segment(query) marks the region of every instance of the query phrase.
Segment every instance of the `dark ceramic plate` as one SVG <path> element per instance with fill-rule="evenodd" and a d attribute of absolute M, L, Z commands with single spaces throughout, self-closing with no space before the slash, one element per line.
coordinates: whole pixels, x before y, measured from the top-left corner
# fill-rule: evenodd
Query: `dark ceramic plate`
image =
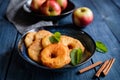
<path fill-rule="evenodd" d="M 62 68 L 56 69 L 52 69 L 47 67 L 35 62 L 28 57 L 26 48 L 24 42 L 24 38 L 27 33 L 24 34 L 20 40 L 18 45 L 19 53 L 23 59 L 24 59 L 28 62 L 34 65 L 39 68 L 51 70 L 55 71 L 53 70 L 56 70 L 61 71 L 62 69 L 62 71 L 74 68 L 79 66 L 85 63 L 89 60 L 90 60 L 90 59 L 94 54 L 96 48 L 95 43 L 91 36 L 85 32 L 79 29 L 80 28 L 75 28 L 75 26 L 66 25 L 64 26 L 48 26 L 40 27 L 35 29 L 29 30 L 32 31 L 37 31 L 43 29 L 47 30 L 54 33 L 54 32 L 58 31 L 62 34 L 64 34 L 72 37 L 77 39 L 81 41 L 85 48 L 85 53 L 83 54 L 81 63 L 77 64 L 79 65 L 74 66 L 70 65 L 70 64 Z"/>
<path fill-rule="evenodd" d="M 59 20 L 65 17 L 71 13 L 72 13 L 75 8 L 75 6 L 72 2 L 68 0 L 68 4 L 67 8 L 63 11 L 62 11 L 61 15 L 55 16 L 46 16 L 40 13 L 39 14 L 34 12 L 35 11 L 30 10 L 30 6 L 29 8 L 31 1 L 32 0 L 28 0 L 23 6 L 23 9 L 27 12 L 31 14 L 33 16 L 38 17 L 43 20 L 50 21 L 54 21 Z"/>

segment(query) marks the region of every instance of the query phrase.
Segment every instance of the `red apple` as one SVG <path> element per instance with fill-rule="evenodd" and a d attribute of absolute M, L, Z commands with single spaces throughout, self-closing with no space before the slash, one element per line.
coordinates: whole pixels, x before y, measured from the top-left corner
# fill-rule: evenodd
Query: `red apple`
<path fill-rule="evenodd" d="M 31 9 L 35 11 L 38 11 L 41 6 L 46 0 L 32 0 L 31 5 Z"/>
<path fill-rule="evenodd" d="M 49 0 L 45 2 L 40 8 L 42 14 L 49 16 L 56 16 L 61 14 L 61 8 L 59 4 L 54 0 Z"/>
<path fill-rule="evenodd" d="M 72 16 L 72 20 L 75 25 L 80 27 L 84 27 L 91 23 L 93 20 L 93 16 L 94 18 L 93 13 L 94 12 L 90 11 L 92 10 L 86 7 L 82 7 L 75 9 L 73 12 Z"/>
<path fill-rule="evenodd" d="M 62 10 L 66 9 L 66 8 L 68 4 L 68 0 L 56 0 L 60 6 Z"/>

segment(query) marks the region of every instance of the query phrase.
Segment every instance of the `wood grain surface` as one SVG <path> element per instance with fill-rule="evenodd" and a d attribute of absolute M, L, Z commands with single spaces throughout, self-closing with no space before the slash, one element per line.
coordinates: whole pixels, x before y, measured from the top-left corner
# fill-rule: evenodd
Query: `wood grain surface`
<path fill-rule="evenodd" d="M 111 58 L 115 58 L 116 60 L 113 65 L 108 74 L 104 77 L 94 78 L 96 80 L 116 80 L 120 79 L 120 66 L 119 68 L 120 62 L 120 57 L 119 59 L 120 53 L 120 0 L 70 0 L 75 4 L 76 8 L 86 6 L 84 7 L 88 7 L 93 11 L 94 15 L 94 21 L 89 25 L 85 28 L 81 29 L 86 32 L 96 41 L 101 41 L 106 44 L 106 45 L 108 48 L 108 52 L 104 54 L 103 53 L 95 52 L 95 54 L 90 61 L 89 61 L 83 65 L 77 68 L 67 72 L 54 72 L 41 69 L 39 69 L 23 60 L 20 56 L 18 52 L 17 45 L 18 47 L 18 42 L 21 37 L 21 36 L 15 28 L 13 24 L 8 21 L 5 16 L 6 10 L 9 3 L 9 0 L 0 0 L 0 80 L 93 80 L 93 78 L 95 74 L 99 68 L 99 66 L 86 72 L 82 74 L 81 74 L 76 73 L 81 69 L 94 63 L 95 62 L 100 61 L 104 61 Z M 71 15 L 68 16 L 58 22 L 58 25 L 72 24 L 72 20 Z"/>

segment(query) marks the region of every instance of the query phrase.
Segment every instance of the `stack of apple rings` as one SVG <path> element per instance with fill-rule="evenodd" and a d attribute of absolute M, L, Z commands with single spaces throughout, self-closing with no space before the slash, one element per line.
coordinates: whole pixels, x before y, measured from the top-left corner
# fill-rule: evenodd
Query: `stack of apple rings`
<path fill-rule="evenodd" d="M 81 42 L 78 40 L 69 36 L 63 35 L 60 36 L 60 41 L 57 43 L 51 43 L 49 39 L 53 34 L 50 32 L 46 30 L 40 30 L 37 32 L 31 32 L 27 33 L 24 40 L 28 53 L 29 58 L 36 62 L 43 64 L 43 65 L 48 67 L 51 68 L 59 68 L 63 67 L 68 64 L 69 64 L 71 60 L 70 56 L 70 52 L 72 49 L 76 49 L 81 48 L 81 49 L 83 53 L 85 49 Z"/>
<path fill-rule="evenodd" d="M 37 32 L 28 32 L 25 37 L 24 41 L 26 46 L 28 49 L 28 56 L 33 60 L 37 62 L 41 61 L 38 59 L 38 57 L 40 53 L 43 48 L 41 42 L 42 42 L 42 38 L 43 38 L 48 35 L 52 35 L 52 33 L 48 31 L 44 30 L 41 30 Z"/>

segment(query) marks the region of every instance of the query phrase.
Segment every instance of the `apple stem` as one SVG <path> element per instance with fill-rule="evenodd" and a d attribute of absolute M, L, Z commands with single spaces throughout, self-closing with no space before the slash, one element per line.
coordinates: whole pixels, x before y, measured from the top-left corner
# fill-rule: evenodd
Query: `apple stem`
<path fill-rule="evenodd" d="M 86 10 L 85 9 L 81 9 L 81 12 L 85 12 Z"/>

